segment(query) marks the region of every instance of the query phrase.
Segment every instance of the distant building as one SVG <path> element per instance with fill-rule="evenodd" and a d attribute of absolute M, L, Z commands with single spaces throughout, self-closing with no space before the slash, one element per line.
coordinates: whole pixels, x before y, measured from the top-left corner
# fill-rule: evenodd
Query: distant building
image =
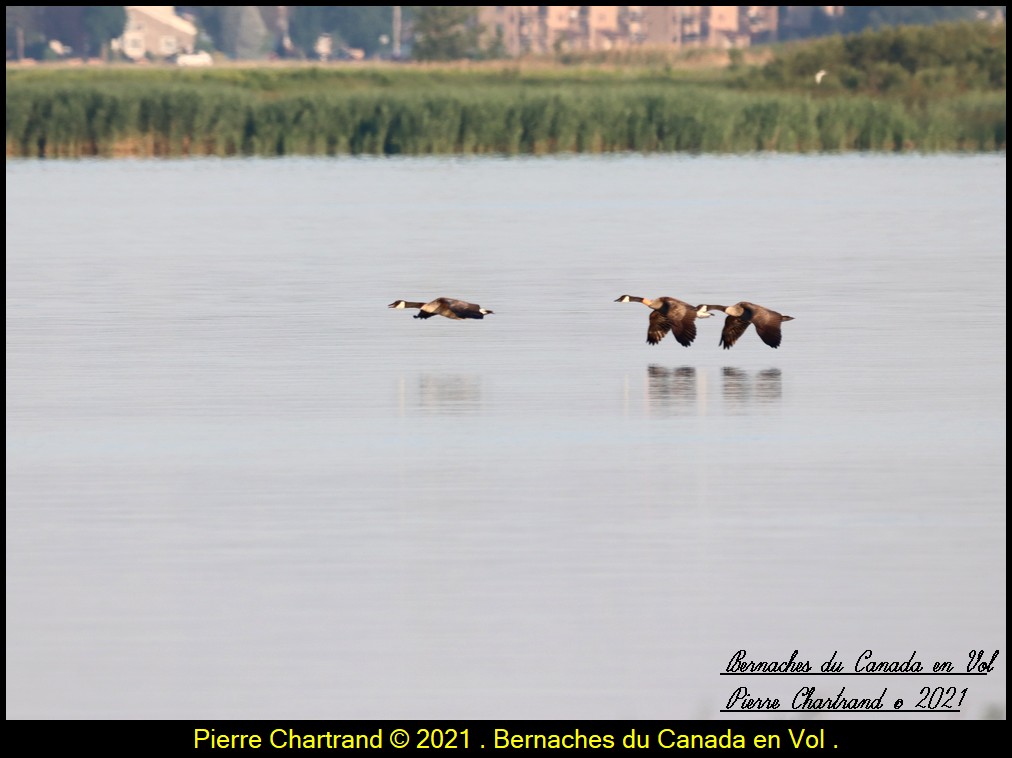
<path fill-rule="evenodd" d="M 845 6 L 782 6 L 779 19 L 780 31 L 780 38 L 793 38 L 806 36 L 811 33 L 819 19 L 834 19 L 838 20 L 844 16 Z"/>
<path fill-rule="evenodd" d="M 480 6 L 479 11 L 479 23 L 484 24 L 486 37 L 489 42 L 498 38 L 507 54 L 514 56 L 529 52 L 530 48 L 525 48 L 521 41 L 522 37 L 522 26 L 520 18 L 523 6 Z"/>
<path fill-rule="evenodd" d="M 648 46 L 661 48 L 691 46 L 730 48 L 775 41 L 778 37 L 780 6 L 479 6 L 479 22 L 485 26 L 486 39 L 500 38 L 508 55 L 543 54 L 564 50 L 609 50 Z"/>
<path fill-rule="evenodd" d="M 177 15 L 173 6 L 126 6 L 127 21 L 123 36 L 114 41 L 113 49 L 117 49 L 130 59 L 136 61 L 147 57 L 162 58 L 193 52 L 197 36 L 197 28 L 193 23 Z"/>
<path fill-rule="evenodd" d="M 779 39 L 780 6 L 745 6 L 743 23 L 747 28 L 752 44 L 772 43 Z"/>
<path fill-rule="evenodd" d="M 706 44 L 710 46 L 725 48 L 748 47 L 751 43 L 751 37 L 747 24 L 742 24 L 745 7 L 741 6 L 703 6 L 705 13 L 704 39 Z"/>

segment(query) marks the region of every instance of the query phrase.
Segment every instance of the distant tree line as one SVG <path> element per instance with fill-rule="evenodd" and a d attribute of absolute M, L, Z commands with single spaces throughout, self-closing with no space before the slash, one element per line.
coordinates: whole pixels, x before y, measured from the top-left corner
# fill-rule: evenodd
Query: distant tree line
<path fill-rule="evenodd" d="M 1006 25 L 995 26 L 987 23 L 951 22 L 925 26 L 886 27 L 857 34 L 830 37 L 784 47 L 770 62 L 745 77 L 744 81 L 753 86 L 766 85 L 775 89 L 797 88 L 829 94 L 843 90 L 881 95 L 919 94 L 934 97 L 971 91 L 1004 91 L 1006 87 Z"/>
<path fill-rule="evenodd" d="M 352 48 L 362 50 L 366 56 L 389 55 L 393 48 L 392 30 L 393 6 L 286 6 L 282 23 L 277 6 L 246 6 L 259 12 L 273 40 L 270 46 L 275 54 L 283 57 L 310 58 L 314 56 L 314 46 L 321 35 L 329 35 L 336 50 Z M 233 31 L 237 6 L 178 6 L 176 11 L 192 17 L 217 50 L 228 51 L 227 39 Z M 410 16 L 410 8 L 404 15 Z"/>
<path fill-rule="evenodd" d="M 1005 6 L 842 6 L 843 14 L 831 14 L 826 11 L 833 6 L 814 6 L 809 29 L 781 29 L 781 39 L 817 37 L 840 34 L 851 34 L 870 29 L 878 29 L 889 26 L 923 26 L 949 21 L 974 21 L 999 15 L 1004 16 Z"/>
<path fill-rule="evenodd" d="M 100 56 L 104 54 L 109 42 L 123 34 L 126 21 L 125 6 L 6 6 L 6 59 L 25 57 L 44 59 L 52 55 L 48 47 L 49 40 L 55 40 L 71 48 L 76 55 Z"/>

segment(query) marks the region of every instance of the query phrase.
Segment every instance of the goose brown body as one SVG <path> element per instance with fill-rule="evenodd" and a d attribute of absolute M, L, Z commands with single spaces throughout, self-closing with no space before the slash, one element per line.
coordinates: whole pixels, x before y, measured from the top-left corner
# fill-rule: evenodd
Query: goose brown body
<path fill-rule="evenodd" d="M 440 297 L 426 303 L 401 300 L 394 301 L 387 307 L 397 309 L 419 309 L 419 313 L 413 317 L 419 319 L 427 319 L 433 316 L 437 315 L 456 320 L 469 319 L 483 319 L 485 315 L 494 313 L 476 304 L 452 298 Z"/>
<path fill-rule="evenodd" d="M 763 342 L 773 348 L 778 348 L 782 341 L 781 324 L 794 318 L 753 303 L 742 301 L 732 306 L 708 305 L 699 307 L 715 311 L 724 311 L 727 315 L 719 344 L 725 349 L 730 349 L 745 332 L 750 324 L 754 325 L 758 335 Z"/>
<path fill-rule="evenodd" d="M 653 345 L 658 344 L 670 330 L 678 343 L 686 347 L 691 345 L 697 335 L 695 322 L 696 318 L 706 318 L 710 315 L 703 306 L 696 307 L 678 299 L 670 297 L 662 297 L 653 299 L 622 295 L 614 302 L 640 302 L 652 309 L 649 319 L 646 343 Z"/>

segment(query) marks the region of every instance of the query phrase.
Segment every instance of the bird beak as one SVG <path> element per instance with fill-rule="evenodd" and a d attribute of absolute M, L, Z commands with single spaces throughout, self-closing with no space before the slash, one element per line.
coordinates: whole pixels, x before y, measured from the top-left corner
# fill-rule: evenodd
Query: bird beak
<path fill-rule="evenodd" d="M 387 306 L 388 308 L 392 308 L 396 307 L 397 303 L 397 301 L 395 301 Z"/>

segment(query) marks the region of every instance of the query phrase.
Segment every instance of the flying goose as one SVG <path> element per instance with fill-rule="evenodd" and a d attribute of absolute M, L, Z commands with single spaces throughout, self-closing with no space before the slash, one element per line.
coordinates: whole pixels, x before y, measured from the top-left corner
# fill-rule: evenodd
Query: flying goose
<path fill-rule="evenodd" d="M 457 320 L 468 319 L 483 319 L 485 315 L 494 313 L 491 311 L 471 303 L 451 298 L 440 297 L 427 303 L 401 300 L 394 301 L 387 307 L 397 309 L 419 309 L 419 313 L 413 317 L 419 319 L 427 319 L 433 316 L 438 315 Z"/>
<path fill-rule="evenodd" d="M 687 347 L 691 345 L 696 336 L 695 318 L 707 318 L 712 315 L 707 310 L 707 306 L 692 306 L 678 299 L 667 297 L 653 299 L 623 295 L 616 299 L 615 302 L 640 302 L 652 309 L 649 319 L 647 343 L 653 345 L 659 343 L 670 330 L 679 344 Z"/>
<path fill-rule="evenodd" d="M 724 311 L 727 315 L 719 344 L 725 349 L 730 349 L 744 333 L 750 324 L 754 324 L 757 333 L 763 342 L 773 348 L 778 348 L 781 343 L 781 324 L 794 318 L 753 303 L 743 301 L 731 306 L 711 305 L 700 306 L 700 310 Z"/>

